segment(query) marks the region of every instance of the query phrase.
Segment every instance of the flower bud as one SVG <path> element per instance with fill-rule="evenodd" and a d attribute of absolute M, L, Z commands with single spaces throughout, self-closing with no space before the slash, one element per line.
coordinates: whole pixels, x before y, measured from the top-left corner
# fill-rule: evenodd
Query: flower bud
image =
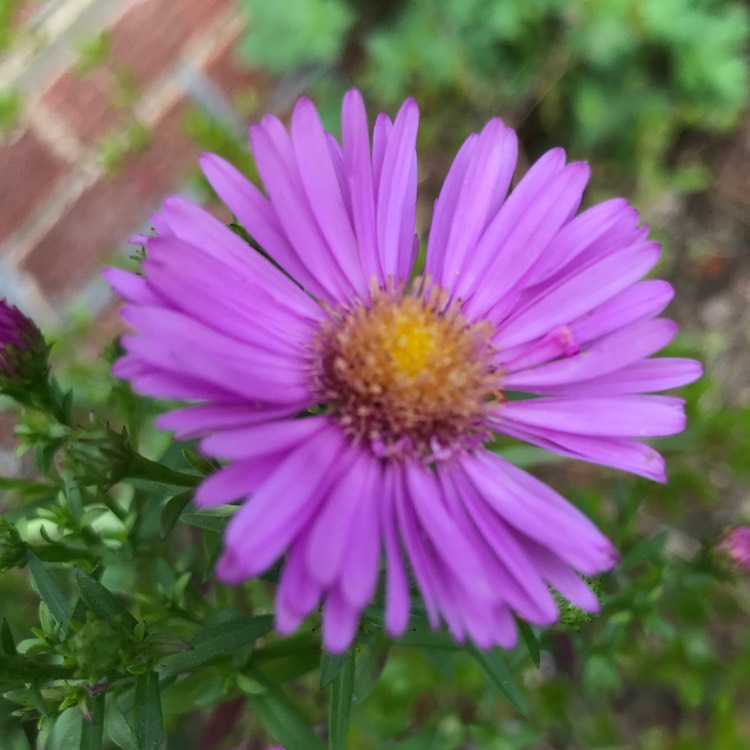
<path fill-rule="evenodd" d="M 64 467 L 69 469 L 82 485 L 95 485 L 107 488 L 112 486 L 127 476 L 137 457 L 132 448 L 126 431 L 118 432 L 107 426 L 73 432 L 64 449 Z"/>
<path fill-rule="evenodd" d="M 0 573 L 3 573 L 14 568 L 21 567 L 25 562 L 25 544 L 22 540 L 15 526 L 0 515 Z"/>
<path fill-rule="evenodd" d="M 726 556 L 735 568 L 744 572 L 750 572 L 750 526 L 738 526 L 726 533 L 720 543 L 718 544 L 717 549 Z"/>
<path fill-rule="evenodd" d="M 46 391 L 49 377 L 48 347 L 39 329 L 34 322 L 4 300 L 0 300 L 0 391 L 23 403 L 30 403 L 34 393 Z"/>

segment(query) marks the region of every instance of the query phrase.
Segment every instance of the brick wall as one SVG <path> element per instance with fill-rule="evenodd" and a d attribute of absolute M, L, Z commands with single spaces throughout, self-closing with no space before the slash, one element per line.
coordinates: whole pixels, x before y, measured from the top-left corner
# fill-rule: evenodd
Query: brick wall
<path fill-rule="evenodd" d="M 0 296 L 6 296 L 49 326 L 59 321 L 70 304 L 81 298 L 106 306 L 103 293 L 87 295 L 87 287 L 96 283 L 96 271 L 106 257 L 123 246 L 127 236 L 145 225 L 149 214 L 166 193 L 178 189 L 194 166 L 197 147 L 185 134 L 185 113 L 197 106 L 206 106 L 236 129 L 245 118 L 233 108 L 233 99 L 261 86 L 261 77 L 243 70 L 233 62 L 233 46 L 243 25 L 231 0 L 61 0 L 23 4 L 20 16 L 27 27 L 19 45 L 0 61 L 0 86 L 21 92 L 24 100 L 23 115 L 14 130 L 0 142 Z M 79 71 L 78 45 L 105 30 L 110 41 L 102 63 L 90 72 Z M 116 147 L 122 151 L 115 166 L 107 162 L 106 153 Z"/>
<path fill-rule="evenodd" d="M 239 112 L 237 103 L 257 100 L 263 85 L 262 77 L 239 67 L 233 58 L 234 45 L 243 24 L 231 0 L 40 0 L 22 3 L 17 22 L 21 28 L 17 44 L 0 59 L 0 88 L 20 92 L 24 102 L 21 118 L 10 134 L 0 140 L 0 293 L 49 328 L 58 325 L 71 307 L 83 304 L 109 319 L 115 303 L 97 271 L 114 252 L 128 251 L 127 237 L 148 225 L 148 217 L 166 194 L 179 190 L 195 166 L 197 147 L 185 134 L 184 117 L 192 108 L 203 107 L 241 133 L 249 112 Z M 82 72 L 80 45 L 105 32 L 108 43 L 99 65 Z M 105 156 L 118 143 L 121 150 L 114 169 Z M 0 443 L 9 438 L 0 418 Z M 9 457 L 0 455 L 0 472 L 7 467 Z"/>

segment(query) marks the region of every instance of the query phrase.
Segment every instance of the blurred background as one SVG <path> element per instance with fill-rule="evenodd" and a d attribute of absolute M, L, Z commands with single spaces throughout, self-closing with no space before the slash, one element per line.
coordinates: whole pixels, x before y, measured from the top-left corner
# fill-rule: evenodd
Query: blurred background
<path fill-rule="evenodd" d="M 396 650 L 355 711 L 351 747 L 410 750 L 609 749 L 617 748 L 746 750 L 750 741 L 750 574 L 739 574 L 713 550 L 727 528 L 750 520 L 750 118 L 748 114 L 748 6 L 731 0 L 300 0 L 0 0 L 0 298 L 6 297 L 55 334 L 57 358 L 96 407 L 106 369 L 95 357 L 118 330 L 116 305 L 97 272 L 103 263 L 128 264 L 128 236 L 148 227 L 148 217 L 165 195 L 176 191 L 213 206 L 213 196 L 194 168 L 200 150 L 218 151 L 253 176 L 252 158 L 245 152 L 246 123 L 270 110 L 283 116 L 301 92 L 313 96 L 329 128 L 336 133 L 341 94 L 353 84 L 362 88 L 372 118 L 381 109 L 394 113 L 405 96 L 415 96 L 421 108 L 419 232 L 424 239 L 434 199 L 459 144 L 496 114 L 518 129 L 522 146 L 520 172 L 552 145 L 592 164 L 588 204 L 618 194 L 632 201 L 665 249 L 657 275 L 671 280 L 678 292 L 669 312 L 683 328 L 670 353 L 698 357 L 707 367 L 703 380 L 685 390 L 691 422 L 686 434 L 658 442 L 668 455 L 671 482 L 664 487 L 571 462 L 558 463 L 519 446 L 516 458 L 583 506 L 623 551 L 623 566 L 602 585 L 603 616 L 545 635 L 538 666 L 517 659 L 517 677 L 528 708 L 528 720 L 487 686 L 483 677 L 446 652 Z M 169 748 L 228 748 L 231 737 L 200 745 L 219 710 L 209 697 L 196 697 L 199 731 L 175 732 Z M 12 421 L 0 421 L 0 473 L 23 470 L 13 455 Z M 252 715 L 244 717 L 243 746 L 255 750 Z M 7 602 L 19 589 L 0 590 Z M 13 708 L 2 703 L 0 722 Z"/>

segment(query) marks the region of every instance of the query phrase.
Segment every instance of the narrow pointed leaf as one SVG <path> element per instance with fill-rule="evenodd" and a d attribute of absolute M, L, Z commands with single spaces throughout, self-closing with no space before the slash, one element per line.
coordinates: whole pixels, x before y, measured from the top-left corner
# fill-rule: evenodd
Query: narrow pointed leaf
<path fill-rule="evenodd" d="M 536 636 L 531 627 L 525 621 L 518 619 L 516 624 L 532 661 L 536 667 L 540 667 L 540 647 Z"/>
<path fill-rule="evenodd" d="M 325 750 L 325 747 L 306 722 L 291 705 L 284 694 L 275 688 L 270 687 L 263 692 L 247 696 L 259 721 L 278 743 L 287 750 Z"/>
<path fill-rule="evenodd" d="M 182 454 L 185 460 L 191 468 L 205 476 L 214 472 L 219 468 L 219 464 L 204 457 L 194 451 L 187 449 L 183 449 Z"/>
<path fill-rule="evenodd" d="M 388 660 L 390 645 L 390 640 L 381 633 L 372 638 L 358 655 L 355 672 L 354 693 L 354 703 L 358 705 L 367 699 L 373 691 Z"/>
<path fill-rule="evenodd" d="M 483 651 L 471 644 L 467 650 L 479 664 L 491 680 L 506 697 L 516 710 L 523 716 L 527 717 L 527 709 L 523 697 L 516 686 L 511 673 L 505 661 L 503 653 L 499 648 L 488 651 Z"/>
<path fill-rule="evenodd" d="M 105 732 L 109 740 L 122 750 L 138 750 L 137 742 L 133 731 L 124 716 L 118 705 L 115 696 L 108 701 L 105 725 Z"/>
<path fill-rule="evenodd" d="M 198 632 L 191 641 L 191 648 L 163 659 L 165 667 L 161 672 L 161 679 L 165 680 L 181 672 L 187 671 L 227 655 L 236 649 L 249 645 L 273 629 L 273 617 L 269 615 L 254 616 L 238 618 L 222 624 L 210 626 Z"/>
<path fill-rule="evenodd" d="M 237 508 L 233 507 L 228 507 L 213 511 L 200 511 L 185 513 L 181 516 L 180 520 L 185 523 L 211 531 L 223 533 Z"/>
<path fill-rule="evenodd" d="M 320 660 L 320 688 L 324 689 L 335 679 L 343 667 L 345 662 L 348 657 L 348 653 L 340 654 L 331 654 L 323 650 Z"/>
<path fill-rule="evenodd" d="M 2 653 L 9 656 L 13 656 L 17 653 L 14 639 L 8 623 L 7 619 L 3 616 L 2 625 L 0 628 L 0 647 L 2 647 Z"/>
<path fill-rule="evenodd" d="M 105 694 L 101 693 L 88 701 L 87 705 L 90 711 L 90 719 L 84 718 L 82 726 L 80 750 L 101 750 L 103 746 L 103 733 L 105 702 Z"/>
<path fill-rule="evenodd" d="M 160 533 L 162 538 L 165 538 L 172 530 L 190 501 L 193 495 L 193 491 L 187 491 L 178 494 L 169 499 L 162 510 L 160 521 Z"/>
<path fill-rule="evenodd" d="M 119 600 L 99 582 L 84 571 L 76 569 L 76 579 L 82 599 L 88 608 L 99 618 L 108 622 L 118 622 L 132 629 L 136 626 L 137 621 Z"/>
<path fill-rule="evenodd" d="M 343 664 L 336 677 L 331 683 L 328 689 L 328 712 L 329 746 L 330 750 L 346 750 L 349 724 L 351 712 L 354 686 L 355 666 L 355 653 L 353 647 L 344 656 Z"/>
<path fill-rule="evenodd" d="M 57 622 L 66 630 L 74 608 L 64 595 L 48 571 L 47 567 L 31 551 L 27 549 L 27 560 L 29 569 L 40 596 Z"/>
<path fill-rule="evenodd" d="M 159 750 L 162 737 L 162 721 L 161 702 L 159 684 L 159 678 L 156 672 L 146 672 L 136 678 L 134 705 L 134 719 L 136 735 L 139 750 Z"/>

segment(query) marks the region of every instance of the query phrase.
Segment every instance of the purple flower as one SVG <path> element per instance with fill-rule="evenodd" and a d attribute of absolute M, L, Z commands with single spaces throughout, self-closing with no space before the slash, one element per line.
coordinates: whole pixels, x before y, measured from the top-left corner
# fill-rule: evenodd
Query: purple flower
<path fill-rule="evenodd" d="M 33 322 L 15 307 L 10 305 L 4 300 L 0 300 L 0 390 L 15 396 L 27 389 L 37 386 L 47 378 L 48 372 L 47 346 L 39 329 Z"/>
<path fill-rule="evenodd" d="M 291 117 L 291 133 L 272 115 L 251 128 L 251 143 L 266 195 L 217 155 L 204 155 L 200 162 L 211 185 L 273 264 L 199 207 L 179 197 L 168 198 L 152 222 L 158 236 L 146 240 L 145 278 L 109 268 L 108 281 L 127 302 L 122 315 L 137 332 L 122 339 L 127 352 L 114 369 L 141 393 L 194 402 L 162 417 L 158 423 L 181 439 L 200 438 L 203 453 L 229 462 L 200 486 L 195 501 L 204 508 L 243 500 L 226 533 L 217 576 L 232 584 L 258 575 L 285 556 L 276 603 L 277 630 L 288 634 L 322 603 L 324 643 L 332 653 L 346 649 L 355 635 L 361 612 L 373 597 L 384 562 L 386 631 L 401 635 L 409 619 L 411 570 L 433 627 L 444 621 L 458 641 L 470 638 L 481 647 L 512 646 L 517 638 L 514 614 L 540 626 L 554 622 L 558 614 L 550 586 L 581 609 L 597 611 L 597 599 L 577 574 L 595 575 L 612 567 L 617 553 L 590 521 L 553 490 L 484 447 L 499 432 L 568 456 L 612 466 L 664 481 L 664 460 L 640 439 L 676 433 L 685 427 L 682 399 L 647 394 L 691 382 L 701 374 L 698 362 L 672 358 L 650 359 L 677 333 L 675 323 L 657 317 L 674 294 L 666 281 L 639 281 L 655 265 L 660 251 L 625 200 L 613 199 L 577 214 L 589 172 L 585 163 L 566 163 L 562 149 L 547 152 L 508 195 L 516 161 L 516 134 L 496 118 L 466 140 L 455 160 L 434 209 L 424 275 L 410 281 L 419 247 L 415 234 L 417 105 L 407 99 L 395 120 L 379 114 L 370 140 L 362 96 L 351 90 L 343 101 L 342 144 L 324 131 L 312 102 L 301 98 Z"/>
<path fill-rule="evenodd" d="M 750 526 L 740 526 L 732 529 L 726 534 L 718 546 L 719 550 L 727 555 L 732 564 L 737 568 L 745 572 L 750 572 Z"/>
<path fill-rule="evenodd" d="M 0 352 L 11 347 L 23 350 L 28 349 L 35 339 L 41 336 L 35 324 L 15 307 L 9 304 L 4 300 L 0 300 Z M 7 370 L 7 364 L 2 360 L 0 367 Z"/>

